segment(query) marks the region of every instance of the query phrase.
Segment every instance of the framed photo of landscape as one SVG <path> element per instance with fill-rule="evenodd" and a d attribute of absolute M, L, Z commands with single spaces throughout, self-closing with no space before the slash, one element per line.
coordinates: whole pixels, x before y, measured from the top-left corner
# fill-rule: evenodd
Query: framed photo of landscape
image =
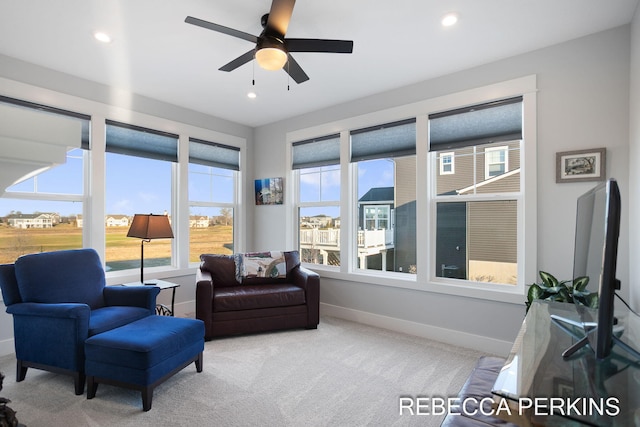
<path fill-rule="evenodd" d="M 561 183 L 591 181 L 603 181 L 606 177 L 606 148 L 598 148 L 592 149 L 562 152 L 556 153 L 556 182 Z"/>

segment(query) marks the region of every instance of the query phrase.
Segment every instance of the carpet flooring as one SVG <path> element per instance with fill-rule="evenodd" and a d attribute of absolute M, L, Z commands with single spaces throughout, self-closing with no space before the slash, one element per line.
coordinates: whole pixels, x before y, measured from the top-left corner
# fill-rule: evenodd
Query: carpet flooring
<path fill-rule="evenodd" d="M 296 330 L 219 339 L 205 343 L 204 370 L 198 374 L 193 363 L 155 389 L 152 410 L 143 413 L 139 392 L 101 384 L 94 399 L 88 401 L 85 395 L 75 396 L 72 378 L 30 368 L 23 382 L 15 383 L 15 356 L 0 357 L 0 370 L 6 376 L 0 396 L 10 399 L 19 420 L 28 427 L 127 426 L 439 426 L 443 415 L 412 415 L 406 410 L 400 415 L 400 397 L 452 397 L 456 395 L 481 353 L 471 350 L 331 317 L 322 317 L 318 330 Z"/>

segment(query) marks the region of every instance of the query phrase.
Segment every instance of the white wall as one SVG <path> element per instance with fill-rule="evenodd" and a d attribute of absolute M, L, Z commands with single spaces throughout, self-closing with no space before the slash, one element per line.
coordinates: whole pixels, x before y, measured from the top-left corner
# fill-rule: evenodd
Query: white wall
<path fill-rule="evenodd" d="M 254 173 L 256 177 L 284 176 L 286 169 L 286 133 L 335 121 L 528 75 L 536 74 L 538 83 L 537 175 L 538 199 L 538 269 L 549 271 L 563 278 L 571 278 L 576 197 L 595 184 L 591 183 L 555 184 L 555 152 L 607 146 L 607 174 L 618 179 L 625 202 L 619 256 L 619 277 L 624 285 L 623 294 L 629 293 L 628 211 L 629 163 L 629 117 L 630 27 L 625 26 L 479 67 L 329 108 L 292 119 L 256 128 L 250 152 L 255 156 Z M 333 279 L 322 278 L 321 300 L 326 310 L 348 317 L 386 325 L 391 328 L 439 337 L 462 344 L 473 334 L 496 340 L 501 351 L 507 351 L 519 328 L 524 314 L 524 305 L 488 301 Z M 288 213 L 291 209 L 289 196 L 284 206 L 254 207 L 254 239 L 248 248 L 256 250 L 285 247 L 288 243 L 286 238 Z"/>

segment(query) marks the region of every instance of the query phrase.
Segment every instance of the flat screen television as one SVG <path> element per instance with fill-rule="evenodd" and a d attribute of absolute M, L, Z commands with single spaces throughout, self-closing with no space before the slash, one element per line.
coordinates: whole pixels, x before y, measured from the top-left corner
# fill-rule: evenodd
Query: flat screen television
<path fill-rule="evenodd" d="M 577 278 L 589 278 L 586 286 L 579 292 L 574 290 L 574 300 L 580 319 L 577 325 L 583 329 L 585 335 L 563 353 L 563 357 L 568 357 L 587 344 L 594 352 L 597 359 L 600 360 L 608 357 L 615 342 L 635 355 L 640 355 L 617 337 L 623 331 L 615 326 L 617 322 L 614 313 L 614 300 L 616 290 L 620 289 L 620 283 L 616 276 L 618 241 L 620 229 L 621 201 L 619 188 L 615 179 L 609 179 L 580 196 L 577 202 L 573 275 L 575 284 Z M 576 325 L 574 321 L 557 318 L 553 319 Z"/>
<path fill-rule="evenodd" d="M 577 203 L 573 277 L 588 277 L 589 281 L 585 289 L 586 296 L 574 298 L 589 345 L 595 353 L 597 359 L 603 359 L 609 355 L 613 342 L 613 328 L 615 323 L 614 310 L 615 291 L 621 287 L 616 277 L 617 252 L 620 223 L 621 201 L 619 189 L 615 179 L 609 179 L 579 197 Z M 595 308 L 588 307 L 586 298 L 597 298 Z"/>

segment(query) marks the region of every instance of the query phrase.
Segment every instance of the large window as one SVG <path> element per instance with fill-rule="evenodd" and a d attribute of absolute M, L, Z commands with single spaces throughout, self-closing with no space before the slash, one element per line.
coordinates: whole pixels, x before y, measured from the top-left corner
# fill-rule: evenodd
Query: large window
<path fill-rule="evenodd" d="M 293 168 L 297 170 L 298 192 L 298 236 L 299 248 L 302 262 L 335 266 L 340 266 L 340 208 L 339 204 L 341 183 L 340 164 L 340 140 L 339 135 L 331 135 L 326 137 L 296 142 L 293 145 Z"/>
<path fill-rule="evenodd" d="M 515 285 L 518 283 L 518 239 L 522 226 L 518 219 L 518 204 L 522 202 L 521 177 L 520 173 L 522 136 L 522 98 L 516 98 L 433 115 L 429 117 L 431 159 L 434 163 L 432 170 L 436 171 L 443 158 L 453 155 L 456 165 L 456 173 L 452 175 L 433 173 L 435 193 L 433 199 L 436 214 L 435 263 L 434 276 L 468 281 Z"/>
<path fill-rule="evenodd" d="M 89 143 L 89 116 L 8 98 L 0 97 L 0 122 L 2 149 L 0 164 L 0 180 L 5 193 L 0 200 L 0 263 L 13 263 L 18 256 L 29 253 L 67 249 L 74 249 L 83 247 L 83 209 L 85 197 L 85 167 Z"/>
<path fill-rule="evenodd" d="M 189 262 L 198 262 L 202 253 L 229 254 L 234 253 L 234 209 L 236 201 L 236 190 L 237 172 L 239 168 L 239 149 L 222 144 L 191 138 L 189 142 Z"/>
<path fill-rule="evenodd" d="M 105 258 L 107 270 L 111 271 L 140 268 L 140 239 L 126 237 L 132 219 L 135 214 L 167 214 L 172 223 L 172 196 L 174 165 L 177 160 L 178 136 L 154 130 L 111 121 L 107 121 L 106 132 L 106 208 L 105 222 L 106 246 Z M 172 265 L 172 241 L 168 239 L 159 239 L 144 244 L 145 248 L 144 268 Z"/>
<path fill-rule="evenodd" d="M 356 205 L 358 224 L 354 237 L 357 254 L 357 268 L 365 270 L 391 271 L 416 274 L 417 270 L 416 247 L 416 141 L 415 119 L 351 131 L 351 162 L 357 172 L 357 196 Z"/>

